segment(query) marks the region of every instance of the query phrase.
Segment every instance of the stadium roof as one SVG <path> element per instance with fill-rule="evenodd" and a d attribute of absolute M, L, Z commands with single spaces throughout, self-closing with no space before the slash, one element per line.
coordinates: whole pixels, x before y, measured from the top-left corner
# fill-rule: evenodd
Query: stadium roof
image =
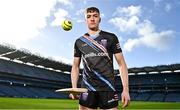
<path fill-rule="evenodd" d="M 131 73 L 144 73 L 142 72 L 146 73 L 155 72 L 162 73 L 164 71 L 169 71 L 173 72 L 177 70 L 180 70 L 180 64 L 169 64 L 171 65 L 166 65 L 152 66 L 147 66 L 139 68 L 132 68 L 128 69 L 128 72 Z"/>
<path fill-rule="evenodd" d="M 37 54 L 33 54 L 27 50 L 26 49 L 20 50 L 17 49 L 11 45 L 4 45 L 0 44 L 0 57 L 4 57 L 9 59 L 12 60 L 17 60 L 22 62 L 26 64 L 26 63 L 30 63 L 35 65 L 36 66 L 42 66 L 46 68 L 51 68 L 55 70 L 59 70 L 63 72 L 68 71 L 66 72 L 70 72 L 72 66 L 68 64 L 62 63 L 64 62 L 54 60 L 51 58 L 50 57 L 48 58 L 43 57 Z M 136 73 L 134 74 L 141 73 L 147 73 L 153 72 L 162 73 L 164 71 L 169 71 L 173 72 L 177 70 L 180 70 L 180 64 L 173 64 L 169 65 L 165 65 L 153 66 L 148 66 L 136 68 L 129 68 L 128 71 L 130 73 Z M 115 74 L 119 74 L 119 71 L 117 70 L 115 70 Z M 82 69 L 81 68 L 80 73 L 82 73 Z"/>
<path fill-rule="evenodd" d="M 10 58 L 8 59 L 13 60 L 18 60 L 23 62 L 24 63 L 30 63 L 35 65 L 36 66 L 44 66 L 46 68 L 51 68 L 57 70 L 66 71 L 70 71 L 71 69 L 71 65 L 66 64 L 62 62 L 54 60 L 51 58 L 46 58 L 39 55 L 32 54 L 32 53 L 24 49 L 25 50 L 19 50 L 14 47 L 10 45 L 6 45 L 8 44 L 4 45 L 0 45 L 0 57 Z"/>

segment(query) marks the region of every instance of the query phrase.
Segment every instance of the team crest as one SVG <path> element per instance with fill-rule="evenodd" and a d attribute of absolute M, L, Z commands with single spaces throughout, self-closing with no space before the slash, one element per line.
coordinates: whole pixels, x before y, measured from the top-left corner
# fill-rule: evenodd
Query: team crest
<path fill-rule="evenodd" d="M 100 44 L 106 48 L 107 46 L 107 39 L 101 39 Z"/>

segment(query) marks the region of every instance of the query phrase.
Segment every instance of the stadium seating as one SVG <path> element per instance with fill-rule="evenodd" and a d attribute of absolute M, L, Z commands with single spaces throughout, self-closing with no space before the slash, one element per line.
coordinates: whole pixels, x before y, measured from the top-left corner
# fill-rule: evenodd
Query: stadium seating
<path fill-rule="evenodd" d="M 70 78 L 68 74 L 52 71 L 45 69 L 31 66 L 14 62 L 2 59 L 0 59 L 0 96 L 9 97 L 22 97 L 41 98 L 68 98 L 67 94 L 57 93 L 54 92 L 56 89 L 70 87 Z"/>
<path fill-rule="evenodd" d="M 173 101 L 180 102 L 180 92 L 174 91 L 176 92 L 171 92 L 167 93 L 165 100 L 166 101 L 170 102 Z"/>
<path fill-rule="evenodd" d="M 152 93 L 152 94 L 149 100 L 150 101 L 163 101 L 164 97 L 165 97 L 164 93 L 159 92 L 156 92 Z"/>
<path fill-rule="evenodd" d="M 67 74 L 63 72 L 59 72 L 42 68 L 40 68 L 36 66 L 32 66 L 21 63 L 19 63 L 9 60 L 0 59 L 0 96 L 3 97 L 19 97 L 40 98 L 68 98 L 68 94 L 57 93 L 53 92 L 57 89 L 62 88 L 66 88 L 71 87 L 71 83 L 70 74 Z M 158 72 L 160 73 L 150 74 L 149 73 L 143 74 L 139 74 L 129 75 L 130 94 L 131 100 L 144 101 L 157 101 L 180 102 L 180 72 L 174 72 L 164 73 Z M 120 96 L 122 89 L 122 87 L 121 80 L 119 75 L 117 75 L 116 77 L 115 75 L 116 90 L 118 90 Z"/>
<path fill-rule="evenodd" d="M 69 76 L 63 73 L 61 74 L 63 74 L 60 78 L 58 74 L 60 73 L 53 71 L 51 71 L 46 69 L 38 68 L 33 66 L 29 66 L 24 64 L 16 63 L 14 62 L 1 59 L 0 60 L 0 68 L 2 72 L 12 73 L 15 74 L 24 76 L 33 77 L 45 79 L 50 80 L 58 80 L 56 81 L 60 80 L 65 82 L 67 81 L 71 81 L 69 80 L 65 80 L 70 78 L 69 77 Z"/>
<path fill-rule="evenodd" d="M 168 101 L 179 102 L 180 100 L 180 72 L 173 72 L 171 73 L 164 73 L 148 74 L 130 75 L 129 74 L 129 78 L 130 92 L 131 100 L 146 101 Z M 120 93 L 122 89 L 121 82 L 121 80 L 119 76 L 116 76 L 116 85 L 117 83 L 116 89 L 119 90 Z"/>

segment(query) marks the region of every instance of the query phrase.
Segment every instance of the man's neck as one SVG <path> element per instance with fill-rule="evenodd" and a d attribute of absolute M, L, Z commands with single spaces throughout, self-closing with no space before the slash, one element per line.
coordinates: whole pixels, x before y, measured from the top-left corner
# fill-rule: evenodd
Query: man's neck
<path fill-rule="evenodd" d="M 90 35 L 94 35 L 100 32 L 100 29 L 96 29 L 98 30 L 89 30 L 88 32 Z"/>

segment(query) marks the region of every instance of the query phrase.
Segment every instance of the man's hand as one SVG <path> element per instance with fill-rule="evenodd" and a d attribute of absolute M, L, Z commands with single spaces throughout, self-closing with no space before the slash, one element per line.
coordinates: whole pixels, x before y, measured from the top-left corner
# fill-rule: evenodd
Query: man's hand
<path fill-rule="evenodd" d="M 79 99 L 80 96 L 76 94 L 77 95 L 70 93 L 69 95 L 69 99 L 70 98 L 74 100 Z"/>
<path fill-rule="evenodd" d="M 130 102 L 130 96 L 128 91 L 124 91 L 124 89 L 121 95 L 122 104 L 124 104 L 122 106 L 123 108 L 128 106 Z"/>

